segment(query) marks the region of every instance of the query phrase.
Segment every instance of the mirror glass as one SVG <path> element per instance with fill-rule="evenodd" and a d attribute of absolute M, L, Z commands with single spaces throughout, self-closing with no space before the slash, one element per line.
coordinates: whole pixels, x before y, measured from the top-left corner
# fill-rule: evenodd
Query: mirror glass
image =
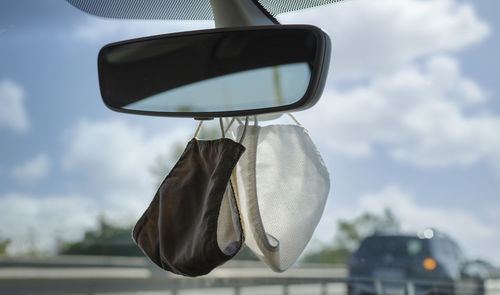
<path fill-rule="evenodd" d="M 317 31 L 304 28 L 286 28 L 227 30 L 219 29 L 151 37 L 111 44 L 103 48 L 99 55 L 99 76 L 102 96 L 106 104 L 113 109 L 129 112 L 156 113 L 195 114 L 246 111 L 254 111 L 258 113 L 272 112 L 297 103 L 304 98 L 310 86 L 314 70 L 317 63 L 319 35 Z"/>

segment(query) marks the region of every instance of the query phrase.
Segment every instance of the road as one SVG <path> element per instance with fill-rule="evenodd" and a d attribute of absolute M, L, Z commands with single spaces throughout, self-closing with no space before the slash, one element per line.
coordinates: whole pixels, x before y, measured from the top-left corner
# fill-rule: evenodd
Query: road
<path fill-rule="evenodd" d="M 337 265 L 324 266 L 312 265 L 300 268 L 293 268 L 283 273 L 276 273 L 268 269 L 261 262 L 251 262 L 231 261 L 213 271 L 208 275 L 195 279 L 169 274 L 152 265 L 147 259 L 139 258 L 93 257 L 60 257 L 56 258 L 26 259 L 0 258 L 0 295 L 51 294 L 94 294 L 155 295 L 164 294 L 181 295 L 194 294 L 227 294 L 236 295 L 247 294 L 266 295 L 314 294 L 329 295 L 346 294 L 345 280 L 347 273 L 344 267 Z M 500 281 L 488 281 L 486 285 L 488 295 L 500 295 Z"/>

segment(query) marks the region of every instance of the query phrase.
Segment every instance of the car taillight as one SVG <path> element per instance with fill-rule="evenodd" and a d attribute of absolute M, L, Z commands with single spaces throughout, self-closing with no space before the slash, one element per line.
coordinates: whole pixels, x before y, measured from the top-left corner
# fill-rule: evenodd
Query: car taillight
<path fill-rule="evenodd" d="M 429 257 L 430 258 L 425 258 L 422 262 L 423 267 L 427 270 L 429 271 L 433 271 L 437 267 L 437 263 L 434 259 Z"/>

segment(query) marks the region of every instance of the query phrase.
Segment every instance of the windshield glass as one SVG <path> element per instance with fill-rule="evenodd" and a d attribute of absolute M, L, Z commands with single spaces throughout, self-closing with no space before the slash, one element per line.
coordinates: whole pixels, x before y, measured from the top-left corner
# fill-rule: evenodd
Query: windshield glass
<path fill-rule="evenodd" d="M 477 292 L 483 285 L 492 295 L 499 292 L 500 238 L 500 41 L 500 1 L 447 0 L 437 1 L 405 0 L 353 0 L 277 15 L 281 24 L 312 24 L 328 32 L 332 42 L 331 66 L 323 95 L 314 107 L 293 114 L 310 135 L 329 170 L 331 187 L 326 206 L 309 244 L 293 267 L 282 274 L 273 272 L 245 246 L 237 256 L 205 277 L 185 281 L 154 266 L 131 239 L 132 228 L 152 200 L 157 188 L 175 164 L 200 122 L 191 119 L 140 116 L 113 112 L 105 107 L 100 96 L 97 63 L 98 52 L 107 43 L 157 34 L 214 28 L 214 21 L 173 21 L 108 19 L 88 15 L 64 1 L 1 0 L 0 5 L 0 294 L 25 294 L 37 289 L 40 294 L 100 294 L 106 292 L 142 294 L 149 292 L 236 294 L 348 294 L 376 293 L 375 287 L 385 286 L 380 277 L 405 281 L 402 288 L 418 289 L 415 280 L 452 284 L 468 281 Z M 363 262 L 355 254 L 376 265 L 362 274 L 370 286 L 351 284 L 358 278 L 349 276 L 350 270 Z M 415 256 L 418 276 L 388 262 L 387 253 L 396 260 Z M 204 122 L 200 139 L 221 138 L 219 120 Z M 285 96 L 295 97 L 304 91 L 304 85 L 287 78 L 292 87 L 282 90 Z M 243 98 L 272 88 L 239 89 L 236 81 L 230 91 L 245 91 Z M 274 121 L 259 121 L 260 125 L 296 123 L 285 115 Z M 449 245 L 429 245 L 436 237 L 446 236 L 455 242 Z M 310 77 L 301 64 L 291 66 L 302 77 Z M 372 236 L 381 230 L 395 234 L 393 239 Z M 157 97 L 143 104 L 157 104 Z M 194 96 L 207 88 L 199 86 Z M 399 289 L 385 292 L 402 294 Z"/>

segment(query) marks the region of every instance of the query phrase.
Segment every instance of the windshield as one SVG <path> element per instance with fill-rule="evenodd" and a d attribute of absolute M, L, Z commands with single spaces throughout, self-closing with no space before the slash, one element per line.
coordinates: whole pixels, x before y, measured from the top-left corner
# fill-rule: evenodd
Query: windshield
<path fill-rule="evenodd" d="M 374 291 L 363 285 L 350 285 L 349 274 L 356 253 L 376 266 L 362 274 L 372 281 L 387 277 L 406 282 L 437 279 L 441 282 L 484 282 L 488 292 L 499 292 L 500 236 L 500 48 L 500 2 L 463 0 L 422 1 L 418 0 L 353 0 L 277 15 L 282 24 L 306 23 L 320 27 L 328 33 L 333 44 L 330 71 L 322 97 L 311 109 L 293 113 L 315 143 L 330 173 L 331 188 L 323 214 L 307 247 L 293 267 L 282 274 L 273 272 L 246 247 L 235 258 L 205 277 L 185 281 L 152 265 L 131 238 L 132 228 L 151 201 L 159 185 L 175 164 L 200 122 L 191 119 L 140 116 L 113 112 L 105 107 L 100 96 L 97 68 L 97 54 L 104 44 L 138 37 L 215 27 L 213 21 L 174 21 L 107 19 L 86 14 L 64 1 L 1 0 L 0 5 L 0 294 L 24 294 L 34 290 L 48 294 L 97 294 L 108 292 L 119 294 L 170 291 L 191 294 L 215 293 L 281 294 L 285 291 L 296 294 L 362 294 Z M 422 273 L 424 258 L 434 258 L 435 266 L 422 277 L 403 271 L 395 264 L 385 263 L 387 254 L 398 260 L 414 256 Z M 451 237 L 460 248 L 460 254 L 434 255 L 430 241 L 441 235 Z M 221 138 L 218 120 L 204 122 L 200 139 Z M 305 86 L 290 78 L 291 87 L 282 93 L 292 97 L 302 94 Z M 383 229 L 402 237 L 389 240 L 371 235 Z M 258 124 L 296 124 L 289 117 Z M 308 78 L 301 64 L 292 68 Z M 484 261 L 471 268 L 466 267 L 467 261 Z M 158 96 L 143 104 L 157 104 Z M 230 91 L 240 91 L 235 82 Z M 252 89 L 244 89 L 246 95 L 253 95 Z M 434 235 L 424 236 L 428 228 Z"/>

